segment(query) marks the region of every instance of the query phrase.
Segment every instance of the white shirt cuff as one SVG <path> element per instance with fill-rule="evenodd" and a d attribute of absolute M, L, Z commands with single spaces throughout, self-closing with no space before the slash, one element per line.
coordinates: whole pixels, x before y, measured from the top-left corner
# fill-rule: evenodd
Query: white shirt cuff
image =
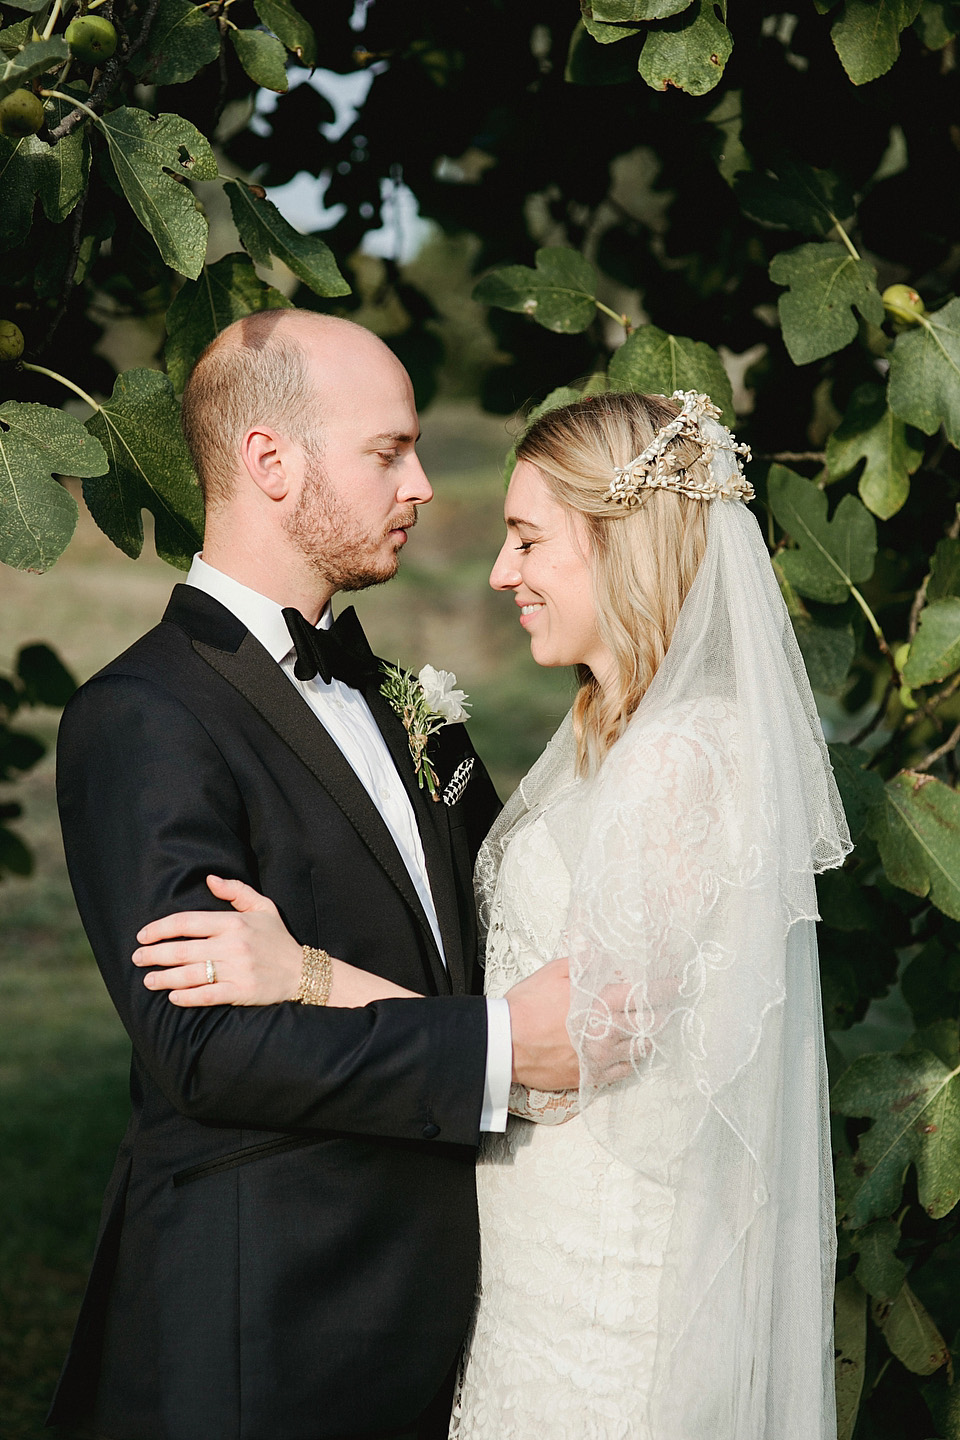
<path fill-rule="evenodd" d="M 512 1035 L 508 1000 L 504 998 L 487 998 L 487 1044 L 486 1067 L 480 1125 L 480 1131 L 503 1132 L 506 1128 L 512 1073 Z"/>

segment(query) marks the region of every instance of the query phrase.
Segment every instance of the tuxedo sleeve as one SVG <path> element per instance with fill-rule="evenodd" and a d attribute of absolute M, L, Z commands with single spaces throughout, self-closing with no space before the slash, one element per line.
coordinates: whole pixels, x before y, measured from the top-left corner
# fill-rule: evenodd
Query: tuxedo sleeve
<path fill-rule="evenodd" d="M 353 1010 L 285 1004 L 265 1008 L 220 1007 L 184 1010 L 143 986 L 143 974 L 131 961 L 138 929 L 149 920 L 180 910 L 228 908 L 212 898 L 204 879 L 211 872 L 259 885 L 245 804 L 230 767 L 199 716 L 160 685 L 137 675 L 101 675 L 78 691 L 64 712 L 58 746 L 58 795 L 67 861 L 80 913 L 109 992 L 142 1063 L 175 1109 L 194 1119 L 212 1124 L 282 1130 L 329 1130 L 404 1139 L 477 1144 L 484 1079 L 487 1019 L 483 998 L 468 996 L 383 1001 Z"/>

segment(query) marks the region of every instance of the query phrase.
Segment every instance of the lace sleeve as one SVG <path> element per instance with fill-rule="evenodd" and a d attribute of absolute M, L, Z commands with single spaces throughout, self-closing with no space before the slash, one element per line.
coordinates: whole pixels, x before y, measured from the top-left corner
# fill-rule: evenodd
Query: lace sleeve
<path fill-rule="evenodd" d="M 566 1122 L 580 1112 L 579 1090 L 569 1090 L 550 1092 L 527 1088 L 515 1083 L 511 1086 L 508 1110 L 510 1114 L 541 1124 L 556 1125 Z"/>

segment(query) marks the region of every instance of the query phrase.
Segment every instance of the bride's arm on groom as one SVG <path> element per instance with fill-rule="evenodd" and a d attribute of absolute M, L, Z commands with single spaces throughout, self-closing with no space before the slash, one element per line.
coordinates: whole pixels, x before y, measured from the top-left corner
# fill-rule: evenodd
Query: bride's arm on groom
<path fill-rule="evenodd" d="M 204 910 L 172 913 L 143 927 L 138 934 L 139 947 L 132 956 L 134 965 L 147 970 L 143 983 L 150 990 L 167 991 L 170 1002 L 182 1008 L 271 1006 L 290 999 L 299 986 L 303 960 L 302 947 L 289 932 L 272 901 L 242 881 L 209 875 L 206 882 L 213 896 L 232 905 L 231 912 Z M 546 1103 L 555 1092 L 537 1090 L 537 1079 L 548 1081 L 566 1072 L 576 1084 L 565 1026 L 559 1023 L 552 1038 L 544 1035 L 543 1014 L 553 1012 L 565 1018 L 569 989 L 567 961 L 559 958 L 508 991 L 513 1042 L 513 1092 L 511 1108 L 521 1089 L 544 1097 L 543 1112 L 560 1108 Z M 328 1004 L 332 1008 L 359 1008 L 377 1001 L 418 996 L 380 976 L 331 956 L 332 980 Z M 575 1112 L 569 1091 L 560 1091 L 568 1110 L 563 1119 Z M 208 983 L 206 960 L 211 959 L 217 982 Z"/>
<path fill-rule="evenodd" d="M 360 1008 L 326 1008 L 298 1005 L 203 1010 L 177 1007 L 150 990 L 129 960 L 144 922 L 175 910 L 226 908 L 205 886 L 208 870 L 262 884 L 250 838 L 250 819 L 236 777 L 188 700 L 138 675 L 113 674 L 88 683 L 65 711 L 59 747 L 58 786 L 68 862 L 81 914 L 113 1002 L 147 1071 L 179 1112 L 202 1122 L 276 1129 L 334 1129 L 363 1134 L 420 1138 L 424 1095 L 428 1095 L 446 1141 L 475 1144 L 485 1068 L 486 1028 L 483 1003 L 470 995 L 382 1001 Z M 291 921 L 308 935 L 317 925 L 309 868 L 288 845 L 289 875 L 268 860 Z"/>

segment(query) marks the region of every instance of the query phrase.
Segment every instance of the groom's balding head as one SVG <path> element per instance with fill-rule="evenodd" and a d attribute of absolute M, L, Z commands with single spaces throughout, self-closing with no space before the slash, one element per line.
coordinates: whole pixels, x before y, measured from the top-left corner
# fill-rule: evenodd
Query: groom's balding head
<path fill-rule="evenodd" d="M 240 447 L 246 432 L 259 424 L 272 426 L 316 456 L 322 451 L 322 418 L 326 393 L 334 389 L 343 370 L 374 356 L 399 364 L 380 339 L 352 321 L 295 309 L 274 309 L 254 313 L 229 325 L 207 346 L 195 364 L 183 393 L 181 415 L 184 432 L 208 510 L 230 499 L 240 474 Z"/>

